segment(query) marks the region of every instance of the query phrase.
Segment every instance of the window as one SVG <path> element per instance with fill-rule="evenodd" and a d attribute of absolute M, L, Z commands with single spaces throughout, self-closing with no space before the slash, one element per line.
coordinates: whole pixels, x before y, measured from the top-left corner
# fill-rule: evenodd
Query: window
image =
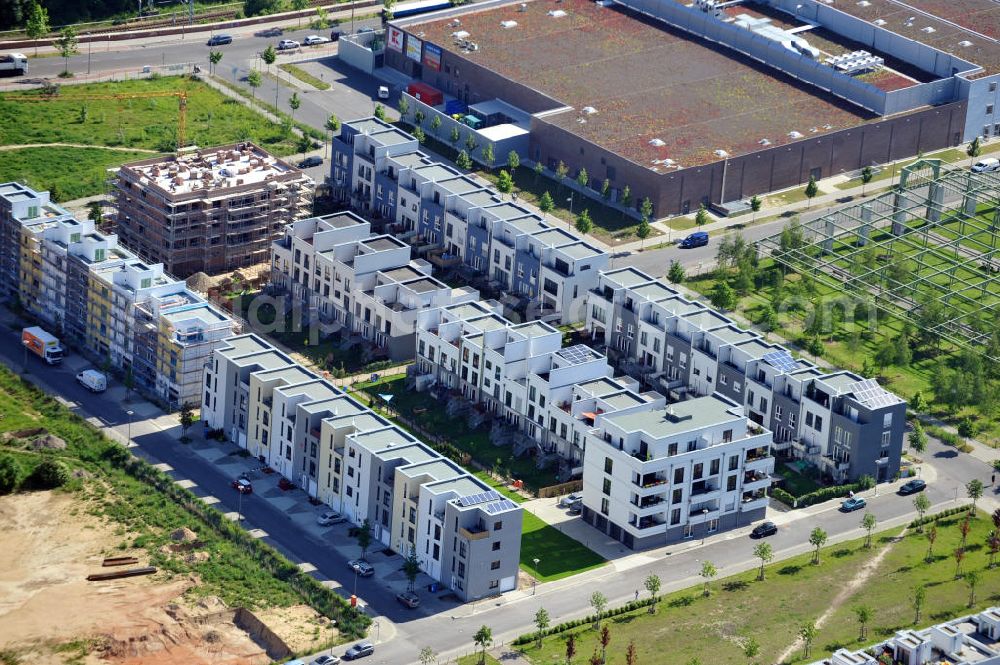
<path fill-rule="evenodd" d="M 458 577 L 463 578 L 465 577 L 465 566 L 464 562 L 460 562 L 458 565 Z"/>
<path fill-rule="evenodd" d="M 688 524 L 683 527 L 683 538 L 689 538 L 693 537 L 693 525 Z"/>
<path fill-rule="evenodd" d="M 988 115 L 992 115 L 994 110 L 994 105 L 991 104 L 986 106 L 986 114 Z"/>
<path fill-rule="evenodd" d="M 725 373 L 721 373 L 719 377 L 719 383 L 724 386 L 728 385 L 728 377 Z"/>
<path fill-rule="evenodd" d="M 605 515 L 609 515 L 609 500 L 606 498 L 602 498 L 600 512 Z"/>
<path fill-rule="evenodd" d="M 789 426 L 794 429 L 797 427 L 797 414 L 794 412 L 790 412 L 788 420 Z"/>
<path fill-rule="evenodd" d="M 811 412 L 807 412 L 806 416 L 805 423 L 807 427 L 812 427 L 813 425 L 813 415 Z"/>
<path fill-rule="evenodd" d="M 674 484 L 680 484 L 684 482 L 684 468 L 676 468 L 674 471 Z"/>
<path fill-rule="evenodd" d="M 607 457 L 605 461 L 604 470 L 605 474 L 611 474 L 613 469 L 613 462 L 612 458 Z"/>
<path fill-rule="evenodd" d="M 737 470 L 739 466 L 739 456 L 734 456 L 729 458 L 728 470 L 731 471 Z"/>
<path fill-rule="evenodd" d="M 891 436 L 891 431 L 887 431 L 882 432 L 881 445 L 883 446 L 887 446 L 890 444 Z"/>
<path fill-rule="evenodd" d="M 696 463 L 693 468 L 693 479 L 697 480 L 701 479 L 703 475 L 704 467 L 703 463 Z"/>
<path fill-rule="evenodd" d="M 611 480 L 606 478 L 603 482 L 603 493 L 606 495 L 610 495 L 611 489 Z"/>
<path fill-rule="evenodd" d="M 499 569 L 501 564 L 500 560 L 496 560 L 492 562 L 491 563 L 491 570 L 497 570 Z"/>
<path fill-rule="evenodd" d="M 667 456 L 670 457 L 675 456 L 678 452 L 678 445 L 676 442 L 668 444 L 668 452 Z"/>
<path fill-rule="evenodd" d="M 466 544 L 464 541 L 459 544 L 459 556 L 464 558 L 466 555 Z"/>
<path fill-rule="evenodd" d="M 774 415 L 776 420 L 780 421 L 782 416 L 782 408 L 779 404 L 775 406 Z"/>
<path fill-rule="evenodd" d="M 499 580 L 491 580 L 489 587 L 492 591 L 492 589 L 497 589 L 499 586 Z"/>
<path fill-rule="evenodd" d="M 720 459 L 712 459 L 710 465 L 710 471 L 709 476 L 713 476 L 718 474 L 720 470 Z"/>
<path fill-rule="evenodd" d="M 732 475 L 727 477 L 727 491 L 735 491 L 737 484 L 737 475 Z"/>
<path fill-rule="evenodd" d="M 822 429 L 823 424 L 822 417 L 818 415 L 817 415 L 814 420 L 814 429 L 817 431 L 821 431 Z"/>
<path fill-rule="evenodd" d="M 892 425 L 892 413 L 886 413 L 883 417 L 883 429 L 889 429 Z"/>
<path fill-rule="evenodd" d="M 498 531 L 502 529 L 503 523 L 502 521 L 496 521 L 494 524 L 493 529 L 494 531 Z"/>
<path fill-rule="evenodd" d="M 672 495 L 671 503 L 676 504 L 681 502 L 683 497 L 683 490 L 679 488 L 673 490 Z"/>
<path fill-rule="evenodd" d="M 492 551 L 499 551 L 501 548 L 501 542 L 497 541 L 492 544 Z"/>
<path fill-rule="evenodd" d="M 718 530 L 718 519 L 712 519 L 708 521 L 707 528 L 707 532 L 711 533 Z"/>

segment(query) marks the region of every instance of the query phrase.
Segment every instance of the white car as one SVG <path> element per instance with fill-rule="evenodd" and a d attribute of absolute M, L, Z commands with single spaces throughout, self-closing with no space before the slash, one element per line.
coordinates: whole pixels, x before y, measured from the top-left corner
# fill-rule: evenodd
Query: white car
<path fill-rule="evenodd" d="M 346 518 L 338 512 L 328 510 L 317 516 L 317 523 L 321 526 L 328 526 L 341 523 L 346 521 Z"/>
<path fill-rule="evenodd" d="M 286 40 L 288 39 L 279 41 L 277 48 L 279 50 L 291 50 L 300 48 L 299 42 L 292 40 Z"/>
<path fill-rule="evenodd" d="M 377 95 L 379 99 L 389 99 L 389 88 L 386 86 L 379 86 L 378 88 Z"/>
<path fill-rule="evenodd" d="M 330 42 L 329 38 L 316 35 L 309 35 L 304 38 L 303 43 L 308 46 L 321 44 Z"/>

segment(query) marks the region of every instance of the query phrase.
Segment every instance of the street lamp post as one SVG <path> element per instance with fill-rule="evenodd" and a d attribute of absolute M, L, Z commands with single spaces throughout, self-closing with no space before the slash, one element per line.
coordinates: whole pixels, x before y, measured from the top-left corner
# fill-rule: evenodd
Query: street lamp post
<path fill-rule="evenodd" d="M 237 523 L 240 524 L 242 520 L 242 502 L 243 490 L 239 489 L 239 485 L 237 485 L 238 501 L 238 510 Z"/>
<path fill-rule="evenodd" d="M 536 593 L 537 578 L 533 578 L 532 585 L 532 595 L 534 596 Z M 540 559 L 534 557 L 533 561 L 535 568 L 535 572 L 538 573 L 538 566 Z"/>
<path fill-rule="evenodd" d="M 878 467 L 879 463 L 879 459 L 876 459 L 875 462 L 874 493 L 874 497 L 878 497 L 878 483 L 879 469 Z"/>
<path fill-rule="evenodd" d="M 702 544 L 704 546 L 707 535 L 708 529 L 707 518 L 708 508 L 702 510 L 704 528 L 703 535 Z"/>
<path fill-rule="evenodd" d="M 127 420 L 127 439 L 126 448 L 131 447 L 132 440 L 131 437 L 131 429 L 132 417 L 135 413 L 131 410 L 126 410 Z"/>
<path fill-rule="evenodd" d="M 572 220 L 573 210 L 573 193 L 571 192 L 569 197 L 566 199 L 569 204 L 569 208 L 570 220 Z M 568 228 L 572 221 L 567 221 Z"/>

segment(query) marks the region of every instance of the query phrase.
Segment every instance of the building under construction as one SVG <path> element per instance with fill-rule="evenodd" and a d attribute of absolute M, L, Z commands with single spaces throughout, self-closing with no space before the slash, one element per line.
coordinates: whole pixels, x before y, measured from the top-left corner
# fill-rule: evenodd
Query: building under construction
<path fill-rule="evenodd" d="M 115 183 L 117 210 L 117 233 L 122 243 L 148 261 L 162 263 L 167 272 L 182 278 L 197 272 L 219 274 L 269 261 L 271 241 L 281 237 L 286 224 L 311 214 L 314 183 L 307 175 L 251 143 L 239 143 L 183 154 L 134 162 L 120 167 Z"/>

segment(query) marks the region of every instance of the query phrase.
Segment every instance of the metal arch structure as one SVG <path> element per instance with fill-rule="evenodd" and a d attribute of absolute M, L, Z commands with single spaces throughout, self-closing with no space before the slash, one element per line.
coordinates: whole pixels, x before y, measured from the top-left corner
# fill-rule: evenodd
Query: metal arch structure
<path fill-rule="evenodd" d="M 921 159 L 903 168 L 898 187 L 858 204 L 844 206 L 801 225 L 803 241 L 793 247 L 783 246 L 781 232 L 756 242 L 759 256 L 770 256 L 779 264 L 811 277 L 837 292 L 855 295 L 872 303 L 876 308 L 913 324 L 918 329 L 965 348 L 985 348 L 1000 321 L 1000 172 L 978 173 L 945 165 L 940 160 Z M 920 316 L 921 308 L 940 306 L 940 315 L 932 326 L 924 326 Z"/>

